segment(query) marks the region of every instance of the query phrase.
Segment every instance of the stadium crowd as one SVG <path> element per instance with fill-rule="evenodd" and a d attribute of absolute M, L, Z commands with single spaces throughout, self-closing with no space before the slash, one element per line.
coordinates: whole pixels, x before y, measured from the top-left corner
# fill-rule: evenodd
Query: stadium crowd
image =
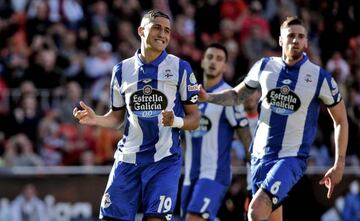
<path fill-rule="evenodd" d="M 77 105 L 79 100 L 83 99 L 95 107 L 97 113 L 104 113 L 108 107 L 109 85 L 113 65 L 120 61 L 133 55 L 140 42 L 136 32 L 143 12 L 151 8 L 156 8 L 172 15 L 174 28 L 168 51 L 190 62 L 201 83 L 200 61 L 203 47 L 214 41 L 222 42 L 228 49 L 230 66 L 225 75 L 225 80 L 234 86 L 241 80 L 255 61 L 264 56 L 279 55 L 280 51 L 277 41 L 279 34 L 278 26 L 287 16 L 297 15 L 304 20 L 308 29 L 310 46 L 307 52 L 311 60 L 325 67 L 334 77 L 340 86 L 349 114 L 350 134 L 347 165 L 359 165 L 360 159 L 360 105 L 360 1 L 322 0 L 318 1 L 302 0 L 191 0 L 168 1 L 164 0 L 98 0 L 94 1 L 76 0 L 0 0 L 0 166 L 106 165 L 111 164 L 116 144 L 122 131 L 84 126 L 76 123 L 72 115 L 73 107 Z M 312 150 L 311 164 L 325 166 L 332 164 L 333 149 L 331 126 L 324 109 L 321 113 L 317 138 Z M 236 163 L 245 164 L 240 158 Z"/>

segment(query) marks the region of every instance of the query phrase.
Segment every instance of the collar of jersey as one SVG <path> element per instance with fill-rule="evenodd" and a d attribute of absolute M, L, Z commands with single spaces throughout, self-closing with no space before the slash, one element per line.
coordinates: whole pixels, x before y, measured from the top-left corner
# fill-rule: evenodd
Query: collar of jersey
<path fill-rule="evenodd" d="M 223 78 L 222 81 L 221 79 L 218 83 L 211 87 L 205 90 L 208 92 L 212 92 L 221 86 L 224 82 Z"/>
<path fill-rule="evenodd" d="M 308 57 L 306 53 L 303 53 L 303 58 L 299 61 L 293 65 L 291 65 L 291 66 L 285 63 L 284 59 L 283 62 L 285 65 L 286 66 L 290 68 L 298 68 L 304 63 L 308 60 Z"/>
<path fill-rule="evenodd" d="M 162 52 L 155 60 L 148 64 L 143 62 L 140 56 L 141 52 L 140 49 L 138 49 L 135 54 L 136 62 L 136 66 L 139 67 L 144 65 L 148 65 L 157 66 L 166 58 L 168 54 L 167 53 L 165 50 L 163 51 Z"/>

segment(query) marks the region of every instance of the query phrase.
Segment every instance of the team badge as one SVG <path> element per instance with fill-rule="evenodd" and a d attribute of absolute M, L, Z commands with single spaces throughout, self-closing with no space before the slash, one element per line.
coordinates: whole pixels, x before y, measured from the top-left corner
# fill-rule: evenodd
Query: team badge
<path fill-rule="evenodd" d="M 192 137 L 196 137 L 195 138 L 204 136 L 211 128 L 212 126 L 211 120 L 207 117 L 208 116 L 202 115 L 199 122 L 199 127 L 197 129 L 190 131 Z"/>
<path fill-rule="evenodd" d="M 190 83 L 194 84 L 198 82 L 197 81 L 194 73 L 191 73 L 189 77 L 189 79 Z"/>
<path fill-rule="evenodd" d="M 112 203 L 110 197 L 111 196 L 107 193 L 105 193 L 102 198 L 101 205 L 102 208 L 108 208 Z"/>

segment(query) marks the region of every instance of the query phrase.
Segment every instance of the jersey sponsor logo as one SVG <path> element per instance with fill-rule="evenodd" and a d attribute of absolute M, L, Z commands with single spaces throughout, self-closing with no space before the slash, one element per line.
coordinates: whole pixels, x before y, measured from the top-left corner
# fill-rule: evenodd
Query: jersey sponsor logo
<path fill-rule="evenodd" d="M 206 116 L 204 115 L 202 115 L 199 122 L 199 127 L 197 129 L 193 130 L 190 131 L 192 137 L 196 138 L 204 136 L 211 128 L 212 126 L 211 120 Z"/>
<path fill-rule="evenodd" d="M 102 198 L 101 205 L 102 208 L 108 208 L 112 203 L 110 198 L 110 194 L 109 193 L 105 193 Z"/>
<path fill-rule="evenodd" d="M 136 115 L 142 118 L 149 118 L 154 117 L 160 114 L 162 110 L 165 110 L 167 106 L 167 98 L 165 94 L 164 94 L 160 91 L 151 87 L 150 85 L 145 85 L 144 88 L 133 93 L 130 97 L 130 103 L 131 111 Z"/>
<path fill-rule="evenodd" d="M 286 85 L 284 85 L 284 86 L 270 90 L 266 96 L 266 100 L 270 105 L 271 110 L 276 113 L 282 115 L 288 115 L 293 113 L 297 111 L 299 108 L 301 104 L 300 98 Z"/>
<path fill-rule="evenodd" d="M 190 91 L 198 91 L 198 84 L 193 84 L 195 85 L 188 85 L 187 87 L 189 92 Z"/>

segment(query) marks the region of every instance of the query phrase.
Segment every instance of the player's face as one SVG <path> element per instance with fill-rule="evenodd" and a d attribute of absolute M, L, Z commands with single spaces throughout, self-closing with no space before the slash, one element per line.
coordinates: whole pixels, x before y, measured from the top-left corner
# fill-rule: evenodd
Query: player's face
<path fill-rule="evenodd" d="M 170 22 L 167 18 L 161 17 L 157 17 L 152 21 L 150 21 L 142 27 L 139 28 L 139 35 L 141 36 L 142 40 L 145 45 L 145 49 L 148 50 L 153 50 L 161 52 L 162 51 L 168 46 L 170 39 L 171 30 L 170 26 Z"/>
<path fill-rule="evenodd" d="M 201 67 L 202 67 L 204 71 L 204 75 L 209 78 L 215 78 L 219 76 L 225 72 L 226 68 L 226 60 L 225 53 L 223 50 L 216 48 L 211 48 L 211 47 L 206 50 L 203 58 L 201 63 Z"/>
<path fill-rule="evenodd" d="M 283 52 L 283 57 L 287 60 L 292 61 L 296 61 L 300 59 L 305 49 L 307 48 L 308 44 L 307 34 L 305 29 L 303 26 L 299 25 L 291 25 L 291 26 L 287 28 L 281 29 L 281 35 L 279 39 L 279 43 L 282 48 Z"/>

